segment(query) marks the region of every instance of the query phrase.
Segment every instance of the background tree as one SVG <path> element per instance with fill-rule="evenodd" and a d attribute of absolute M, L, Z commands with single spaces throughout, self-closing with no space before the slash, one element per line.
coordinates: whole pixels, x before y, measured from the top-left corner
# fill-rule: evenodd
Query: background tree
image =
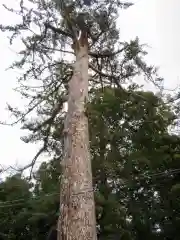
<path fill-rule="evenodd" d="M 27 203 L 30 197 L 32 197 L 32 193 L 29 191 L 30 187 L 30 184 L 26 181 L 22 179 L 20 175 L 15 175 L 15 176 L 7 178 L 6 181 L 0 183 L 0 219 L 1 217 L 0 224 L 0 239 L 17 239 L 17 235 L 19 239 L 31 239 L 31 236 L 29 232 L 29 225 L 27 221 L 26 221 L 29 216 L 30 216 L 29 213 Z"/>
<path fill-rule="evenodd" d="M 163 103 L 163 100 L 150 92 L 135 91 L 135 95 L 129 95 L 129 91 L 123 92 L 119 89 L 105 88 L 103 92 L 99 90 L 91 91 L 91 102 L 88 106 L 89 116 L 90 141 L 92 161 L 93 176 L 93 184 L 95 193 L 98 239 L 152 239 L 178 239 L 179 233 L 178 227 L 179 221 L 178 201 L 179 183 L 179 155 L 180 141 L 179 136 L 168 134 L 168 127 L 173 124 L 176 117 L 170 110 L 168 105 Z M 59 185 L 61 170 L 59 163 L 59 159 L 54 159 L 47 163 L 43 163 L 34 175 L 35 182 L 33 186 L 29 185 L 28 181 L 17 176 L 8 179 L 0 185 L 0 191 L 0 218 L 2 239 L 17 239 L 17 235 L 22 239 L 44 239 L 56 229 L 56 224 L 59 214 Z M 16 189 L 13 195 L 12 188 Z"/>

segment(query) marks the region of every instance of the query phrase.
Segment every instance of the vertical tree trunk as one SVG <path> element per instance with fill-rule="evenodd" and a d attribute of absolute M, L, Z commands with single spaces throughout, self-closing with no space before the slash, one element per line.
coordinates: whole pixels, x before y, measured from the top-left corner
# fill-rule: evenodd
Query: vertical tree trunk
<path fill-rule="evenodd" d="M 72 78 L 69 83 L 69 89 L 68 110 L 65 122 L 65 127 L 64 131 L 65 137 L 64 147 L 63 174 L 61 185 L 60 208 L 60 216 L 58 224 L 58 240 L 96 240 L 96 226 L 95 213 L 94 196 L 92 186 L 92 177 L 90 156 L 89 147 L 88 120 L 85 114 L 85 105 L 88 94 L 88 48 L 87 44 L 83 45 L 80 41 L 80 45 L 76 50 L 76 61 L 74 65 L 74 70 Z"/>

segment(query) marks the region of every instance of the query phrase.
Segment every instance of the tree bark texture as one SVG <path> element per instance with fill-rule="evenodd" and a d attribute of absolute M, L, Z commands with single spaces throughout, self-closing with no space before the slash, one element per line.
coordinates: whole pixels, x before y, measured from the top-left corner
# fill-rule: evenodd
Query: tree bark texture
<path fill-rule="evenodd" d="M 62 174 L 60 201 L 60 217 L 58 223 L 58 240 L 96 240 L 96 229 L 95 210 L 94 197 L 92 185 L 92 176 L 89 146 L 88 120 L 85 111 L 85 104 L 88 97 L 88 45 L 81 42 L 76 50 L 76 60 L 74 66 L 74 70 L 72 78 L 69 83 L 68 111 L 66 116 L 64 130 L 64 158 L 62 164 L 63 173 Z"/>

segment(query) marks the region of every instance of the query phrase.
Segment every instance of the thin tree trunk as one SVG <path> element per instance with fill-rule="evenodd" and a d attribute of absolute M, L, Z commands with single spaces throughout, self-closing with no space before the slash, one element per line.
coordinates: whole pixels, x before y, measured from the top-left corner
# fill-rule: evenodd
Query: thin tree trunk
<path fill-rule="evenodd" d="M 63 174 L 61 185 L 60 208 L 60 216 L 58 224 L 58 240 L 96 240 L 96 226 L 95 213 L 94 196 L 92 186 L 92 176 L 89 145 L 88 120 L 85 113 L 85 104 L 88 97 L 88 46 L 80 41 L 80 45 L 76 50 L 76 61 L 74 67 L 74 72 L 72 78 L 69 83 L 69 89 L 68 110 L 65 122 L 65 127 L 64 131 L 65 137 L 64 147 Z"/>

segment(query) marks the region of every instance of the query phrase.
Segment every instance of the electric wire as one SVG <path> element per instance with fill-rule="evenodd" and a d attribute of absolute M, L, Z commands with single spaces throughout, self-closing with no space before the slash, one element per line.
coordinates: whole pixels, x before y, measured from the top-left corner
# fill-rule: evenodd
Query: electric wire
<path fill-rule="evenodd" d="M 35 196 L 27 199 L 23 198 L 21 198 L 14 200 L 10 201 L 6 201 L 0 202 L 0 208 L 2 208 L 18 206 L 24 203 L 24 201 L 34 200 L 35 201 L 39 200 L 45 197 L 48 197 L 58 195 L 61 193 L 59 192 L 55 192 L 47 194 L 46 194 L 39 196 Z M 163 177 L 167 177 L 167 176 L 180 173 L 180 168 L 178 168 L 170 171 L 157 173 L 156 174 L 152 174 L 145 177 L 140 177 L 136 180 L 149 180 L 149 178 L 156 177 L 162 177 L 164 181 L 165 180 L 167 180 Z M 73 194 L 74 195 L 82 194 L 88 191 L 93 191 L 93 189 L 85 189 L 81 191 L 81 192 Z M 154 183 L 147 183 L 147 185 L 154 185 Z M 121 185 L 123 186 L 124 185 L 125 188 L 126 184 L 125 184 Z M 158 185 L 160 184 L 159 182 Z"/>

